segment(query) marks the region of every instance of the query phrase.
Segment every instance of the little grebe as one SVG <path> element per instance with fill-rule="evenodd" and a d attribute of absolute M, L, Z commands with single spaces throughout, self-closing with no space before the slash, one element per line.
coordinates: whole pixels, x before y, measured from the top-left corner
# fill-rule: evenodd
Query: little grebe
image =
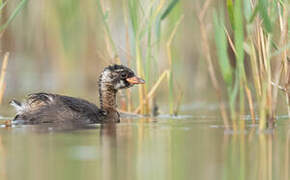
<path fill-rule="evenodd" d="M 132 70 L 122 65 L 113 65 L 106 67 L 99 77 L 98 87 L 99 86 L 100 109 L 94 104 L 82 99 L 66 96 L 48 93 L 38 93 L 30 94 L 25 102 L 21 103 L 15 100 L 11 100 L 10 104 L 15 107 L 17 113 L 13 121 L 14 123 L 29 124 L 56 123 L 68 122 L 77 123 L 96 123 L 115 122 L 119 122 L 119 114 L 116 109 L 116 94 L 119 89 L 129 88 L 136 84 L 142 84 L 146 82 L 144 80 L 136 76 Z"/>

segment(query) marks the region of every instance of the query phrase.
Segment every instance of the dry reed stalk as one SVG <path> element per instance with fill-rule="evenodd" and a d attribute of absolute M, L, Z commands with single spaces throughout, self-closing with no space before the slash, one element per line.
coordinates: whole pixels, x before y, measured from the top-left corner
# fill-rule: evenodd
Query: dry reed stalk
<path fill-rule="evenodd" d="M 182 15 L 179 19 L 174 26 L 174 29 L 172 31 L 166 44 L 167 53 L 169 66 L 169 72 L 170 70 L 169 77 L 169 91 L 173 92 L 172 75 L 173 72 L 172 67 L 172 60 L 173 62 L 171 50 L 172 41 L 176 33 L 177 29 L 179 26 L 184 17 L 184 15 Z M 173 100 L 174 102 L 173 94 L 169 93 L 169 100 L 170 98 L 169 104 L 170 110 L 170 114 L 174 114 Z"/>
<path fill-rule="evenodd" d="M 112 38 L 108 23 L 107 22 L 105 18 L 104 12 L 106 12 L 103 1 L 99 1 L 99 10 L 102 16 L 103 21 L 104 25 L 105 39 L 106 48 L 109 55 L 113 60 L 113 62 L 117 64 L 121 64 L 121 61 L 118 54 L 116 46 Z M 119 95 L 120 99 L 120 104 L 122 109 L 125 110 L 127 109 L 127 105 L 125 95 L 123 91 L 120 91 Z"/>
<path fill-rule="evenodd" d="M 142 105 L 149 101 L 154 95 L 157 89 L 161 83 L 164 79 L 165 78 L 167 77 L 168 79 L 169 74 L 169 70 L 165 70 L 160 76 L 159 78 L 153 86 L 147 95 L 145 99 L 141 102 L 140 103 L 139 105 L 134 112 L 135 113 L 139 113 L 141 111 L 142 107 Z"/>
<path fill-rule="evenodd" d="M 145 96 L 144 85 L 142 85 L 138 87 L 139 97 L 139 101 L 141 108 L 140 114 L 145 114 L 149 112 L 146 112 L 146 103 L 148 106 L 148 103 L 147 102 L 143 103 L 145 98 L 144 98 Z M 141 63 L 141 56 L 140 51 L 139 42 L 137 43 L 136 41 L 136 62 L 137 70 L 137 74 L 139 77 L 143 77 L 144 74 L 143 71 Z"/>
<path fill-rule="evenodd" d="M 288 116 L 290 116 L 290 107 L 289 100 L 290 96 L 289 98 L 290 93 L 289 89 L 290 90 L 289 86 L 290 88 L 290 80 L 289 75 L 290 77 L 290 73 L 288 70 L 288 73 L 286 77 L 286 95 L 285 93 L 286 97 L 286 102 L 288 109 Z M 290 63 L 287 63 L 287 67 L 288 65 Z"/>
<path fill-rule="evenodd" d="M 257 60 L 256 53 L 253 42 L 251 42 L 251 48 L 250 59 L 251 67 L 253 75 L 254 86 L 256 91 L 256 96 L 259 102 L 260 97 L 262 93 L 261 86 L 261 81 L 260 81 L 258 65 Z M 252 122 L 255 123 L 256 123 L 256 120 L 254 116 L 254 112 L 253 101 L 251 104 L 249 100 L 249 105 L 251 110 Z M 251 95 L 247 93 L 248 95 L 248 99 L 253 99 L 249 97 Z M 250 91 L 247 86 L 246 91 L 246 92 Z"/>
<path fill-rule="evenodd" d="M 253 74 L 254 84 L 256 91 L 256 95 L 259 100 L 262 92 L 261 87 L 261 80 L 259 74 L 260 76 L 260 72 L 258 66 L 259 63 L 257 59 L 257 55 L 255 49 L 254 44 L 253 42 L 249 43 L 251 44 L 251 58 L 250 56 L 251 62 L 252 72 Z"/>
<path fill-rule="evenodd" d="M 288 76 L 285 78 L 289 79 L 285 82 L 287 82 L 286 86 L 288 87 L 286 88 L 287 90 L 285 94 L 286 98 L 287 109 L 288 111 L 288 115 L 290 118 L 290 106 L 289 102 L 290 94 L 289 90 L 290 80 L 289 75 L 290 77 L 290 73 L 288 71 Z"/>
<path fill-rule="evenodd" d="M 166 46 L 168 58 L 168 61 L 170 69 L 171 69 L 172 65 L 172 61 L 171 48 L 172 41 L 176 33 L 178 27 L 182 20 L 183 20 L 184 16 L 183 14 L 177 21 L 174 26 L 174 28 L 171 33 L 167 42 L 166 41 Z"/>
<path fill-rule="evenodd" d="M 279 18 L 281 33 L 281 37 L 280 41 L 281 47 L 286 46 L 288 37 L 288 20 L 287 22 L 288 16 L 288 10 L 284 6 L 283 13 L 284 11 L 283 18 L 279 12 Z M 287 58 L 287 49 L 285 49 L 282 54 L 282 59 L 284 70 L 285 81 L 286 87 L 288 87 L 290 83 L 290 79 L 289 75 L 290 75 L 288 71 L 288 63 L 289 65 Z M 290 111 L 289 98 L 289 94 L 287 90 L 286 93 L 286 100 L 288 112 L 288 116 L 290 116 Z M 280 4 L 278 3 L 279 6 L 277 7 L 280 7 Z M 285 20 L 283 23 L 283 19 Z"/>
<path fill-rule="evenodd" d="M 146 28 L 146 26 L 149 28 L 151 28 L 154 21 L 150 21 L 148 25 L 146 23 L 150 17 L 148 16 L 150 16 L 150 12 L 144 12 L 144 16 L 146 16 L 142 19 L 144 20 L 140 23 L 140 30 L 142 30 Z M 150 11 L 153 9 L 153 6 L 156 0 L 154 0 L 149 3 L 151 4 L 149 4 L 147 9 Z M 152 18 L 153 19 L 155 19 L 160 12 L 159 8 L 157 8 L 156 11 L 154 11 Z M 140 34 L 143 31 L 139 31 L 139 36 Z M 161 4 L 158 6 L 162 5 L 162 6 L 165 4 Z"/>
<path fill-rule="evenodd" d="M 4 82 L 6 74 L 7 65 L 8 65 L 9 52 L 6 52 L 4 56 L 1 69 L 0 78 L 0 104 L 2 104 L 3 97 L 5 89 L 5 82 Z"/>
<path fill-rule="evenodd" d="M 254 107 L 251 93 L 250 89 L 248 87 L 247 83 L 244 83 L 244 86 L 247 97 L 249 104 L 249 106 L 252 122 L 253 123 L 257 122 L 255 120 L 255 118 Z M 233 42 L 227 30 L 226 29 L 225 27 L 224 29 L 226 33 L 227 38 L 231 48 L 232 48 L 233 51 L 236 56 L 236 50 L 234 46 Z"/>
<path fill-rule="evenodd" d="M 144 101 L 145 102 L 144 105 L 145 105 L 144 108 L 144 114 L 149 114 L 150 112 L 150 107 L 149 100 L 145 98 Z M 147 86 L 143 85 L 142 88 L 144 93 L 143 94 L 144 96 L 142 97 L 145 97 L 147 93 Z"/>
<path fill-rule="evenodd" d="M 265 129 L 267 121 L 272 125 L 273 125 L 273 120 L 274 120 L 273 116 L 272 105 L 272 93 L 271 76 L 270 55 L 270 49 L 271 35 L 266 36 L 263 29 L 261 25 L 258 27 L 258 31 L 259 37 L 258 35 L 258 40 L 260 43 L 260 47 L 261 59 L 263 68 L 263 72 L 261 73 L 261 77 L 264 77 L 263 86 L 263 93 L 262 97 L 266 99 L 262 99 L 261 113 L 261 118 L 259 127 L 261 131 L 262 130 Z"/>
<path fill-rule="evenodd" d="M 287 80 L 288 68 L 287 61 L 287 50 L 283 51 L 281 57 L 279 56 L 275 59 L 279 60 L 281 58 L 282 60 L 277 67 L 274 72 L 274 84 L 279 84 L 281 77 L 283 69 L 284 69 L 283 77 Z M 284 13 L 282 18 L 281 12 L 280 14 L 279 12 L 279 22 L 281 35 L 280 37 L 280 41 L 279 43 L 281 47 L 285 46 L 287 43 L 287 20 L 288 12 L 285 7 L 283 10 Z M 274 86 L 273 91 L 273 112 L 277 112 L 276 111 L 278 96 L 278 89 L 280 89 L 276 86 Z M 287 93 L 285 94 L 286 98 L 286 102 L 288 106 L 288 115 L 290 116 L 289 102 L 288 101 Z M 280 3 L 277 4 L 278 10 L 280 13 L 281 11 L 281 7 Z M 287 81 L 284 83 L 286 84 Z M 284 20 L 285 18 L 285 22 Z"/>
<path fill-rule="evenodd" d="M 117 49 L 111 35 L 110 29 L 105 16 L 105 12 L 104 2 L 99 0 L 97 0 L 97 7 L 100 13 L 101 13 L 102 19 L 104 26 L 105 38 L 106 42 L 106 46 L 109 54 L 111 54 L 111 58 L 116 58 L 118 64 L 120 64 L 120 58 L 119 60 Z"/>
<path fill-rule="evenodd" d="M 182 99 L 183 99 L 184 93 L 181 91 L 178 97 L 177 96 L 176 106 L 174 110 L 174 115 L 177 116 L 179 111 Z"/>
<path fill-rule="evenodd" d="M 178 27 L 182 20 L 183 20 L 184 16 L 183 14 L 176 23 L 173 30 L 172 31 L 168 40 L 166 44 L 168 58 L 169 68 L 171 71 L 172 64 L 172 60 L 171 47 L 172 41 L 176 33 Z"/>
<path fill-rule="evenodd" d="M 249 104 L 250 113 L 251 115 L 252 123 L 255 124 L 256 122 L 254 110 L 253 100 L 252 99 L 252 95 L 250 89 L 249 89 L 247 84 L 245 82 L 245 89 Z"/>
<path fill-rule="evenodd" d="M 155 13 L 154 17 L 155 17 L 159 14 L 161 10 L 164 6 L 166 1 L 164 0 L 160 0 L 160 2 Z"/>
<path fill-rule="evenodd" d="M 123 6 L 124 20 L 126 31 L 126 56 L 128 57 L 126 57 L 128 65 L 128 67 L 131 67 L 131 57 L 130 42 L 129 31 L 128 14 L 127 15 L 128 10 L 126 4 L 125 6 L 125 1 L 123 1 Z M 132 112 L 132 97 L 131 90 L 130 88 L 126 90 L 127 94 L 127 110 L 128 112 Z"/>
<path fill-rule="evenodd" d="M 227 38 L 231 48 L 232 48 L 233 51 L 236 56 L 236 53 L 237 55 L 236 50 L 234 46 L 233 42 L 226 28 L 224 28 L 224 30 L 226 34 Z"/>
<path fill-rule="evenodd" d="M 264 68 L 262 58 L 261 46 L 261 42 L 259 36 L 260 38 L 260 30 L 261 22 L 256 22 L 256 45 L 257 49 L 256 47 L 258 54 L 259 70 L 259 77 L 261 78 L 261 87 L 262 88 L 262 84 L 263 80 L 262 78 L 265 76 L 263 76 L 264 72 Z M 261 90 L 262 93 L 262 89 Z"/>
<path fill-rule="evenodd" d="M 222 91 L 219 85 L 217 80 L 215 71 L 213 65 L 212 59 L 210 55 L 209 41 L 207 35 L 206 29 L 204 23 L 204 17 L 210 3 L 210 0 L 207 0 L 204 4 L 204 5 L 201 12 L 205 12 L 203 14 L 199 14 L 198 19 L 199 19 L 202 42 L 202 46 L 204 51 L 206 62 L 207 60 L 209 74 L 214 88 L 216 92 L 218 99 L 220 103 L 220 109 L 222 118 L 224 122 L 225 127 L 228 129 L 229 127 L 229 122 L 225 104 L 224 104 L 222 96 Z"/>
<path fill-rule="evenodd" d="M 199 17 L 200 19 L 204 19 L 204 17 L 211 2 L 211 0 L 206 0 L 206 1 L 203 6 L 201 12 L 199 13 Z"/>
<path fill-rule="evenodd" d="M 271 60 L 270 56 L 271 52 L 270 53 L 271 45 L 271 35 L 268 35 L 266 43 L 266 60 L 268 68 L 267 73 L 267 102 L 268 118 L 269 126 L 271 129 L 274 125 L 274 116 L 272 104 L 272 84 L 271 86 L 272 78 L 272 74 L 270 60 Z"/>
<path fill-rule="evenodd" d="M 260 115 L 259 126 L 259 130 L 264 130 L 266 126 L 266 100 L 267 97 L 266 96 L 265 85 L 263 85 L 262 90 L 262 98 L 261 96 L 259 111 Z"/>
<path fill-rule="evenodd" d="M 266 128 L 266 122 L 267 114 L 266 109 L 268 95 L 267 94 L 267 86 L 268 88 L 267 81 L 268 83 L 267 76 L 268 70 L 267 61 L 266 48 L 264 36 L 263 29 L 260 22 L 257 22 L 256 30 L 257 34 L 257 47 L 259 60 L 260 72 L 259 76 L 261 77 L 262 89 L 261 93 L 260 106 L 260 116 L 259 129 L 262 130 Z"/>

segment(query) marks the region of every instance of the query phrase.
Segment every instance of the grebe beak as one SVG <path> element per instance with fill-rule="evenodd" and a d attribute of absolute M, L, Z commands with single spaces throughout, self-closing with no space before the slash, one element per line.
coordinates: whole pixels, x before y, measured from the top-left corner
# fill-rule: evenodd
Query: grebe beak
<path fill-rule="evenodd" d="M 127 81 L 131 84 L 133 85 L 136 84 L 144 84 L 145 83 L 144 79 L 141 78 L 136 76 L 132 76 L 134 77 L 128 78 L 125 80 Z"/>

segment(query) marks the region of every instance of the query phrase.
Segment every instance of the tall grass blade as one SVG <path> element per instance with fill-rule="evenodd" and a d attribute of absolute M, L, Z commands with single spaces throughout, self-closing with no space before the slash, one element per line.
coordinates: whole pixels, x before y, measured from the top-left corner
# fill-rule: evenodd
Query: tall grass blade
<path fill-rule="evenodd" d="M 244 37 L 243 24 L 242 9 L 241 4 L 241 0 L 237 0 L 235 1 L 234 12 L 234 39 L 236 52 L 236 56 L 238 68 L 241 76 L 244 76 L 244 52 L 243 45 Z"/>
<path fill-rule="evenodd" d="M 246 81 L 246 79 L 244 67 L 244 52 L 243 45 L 244 41 L 243 20 L 242 8 L 242 4 L 241 0 L 236 0 L 234 4 L 234 38 L 236 53 L 237 64 L 238 72 L 237 74 L 240 86 L 240 113 L 244 113 L 244 90 L 243 92 L 244 87 L 243 86 Z"/>
<path fill-rule="evenodd" d="M 233 4 L 232 0 L 227 0 L 227 10 L 229 17 L 231 25 L 233 26 L 234 22 L 234 12 L 233 14 L 234 10 Z"/>
<path fill-rule="evenodd" d="M 232 76 L 233 78 L 233 70 L 230 64 L 229 59 L 227 52 L 227 39 L 224 30 L 224 23 L 223 21 L 224 17 L 222 13 L 220 17 L 219 18 L 216 12 L 215 11 L 213 15 L 215 34 L 215 41 L 217 49 L 218 58 L 219 60 L 219 64 L 221 69 L 222 75 L 226 83 L 229 90 L 231 89 L 233 81 Z"/>
<path fill-rule="evenodd" d="M 183 20 L 184 16 L 181 16 L 179 20 L 176 23 L 173 30 L 172 31 L 166 45 L 167 47 L 167 52 L 169 64 L 169 70 L 170 68 L 169 75 L 168 85 L 169 87 L 169 100 L 170 114 L 174 115 L 174 97 L 173 88 L 174 90 L 173 83 L 173 61 L 171 49 L 171 45 L 174 37 L 176 33 L 178 27 L 182 20 Z"/>
<path fill-rule="evenodd" d="M 166 8 L 161 15 L 157 18 L 156 27 L 156 32 L 158 40 L 160 39 L 161 35 L 161 25 L 162 21 L 166 19 L 170 13 L 178 3 L 180 1 L 178 0 L 171 0 L 171 1 L 167 6 Z"/>
<path fill-rule="evenodd" d="M 251 2 L 250 1 L 252 0 L 243 0 L 243 4 L 244 14 L 246 21 L 248 22 L 251 17 L 252 11 Z"/>
<path fill-rule="evenodd" d="M 6 6 L 8 1 L 4 1 L 6 2 L 1 2 L 0 5 L 0 11 Z"/>
<path fill-rule="evenodd" d="M 118 54 L 116 46 L 113 40 L 109 26 L 107 20 L 109 15 L 108 12 L 104 12 L 102 8 L 103 7 L 100 1 L 101 0 L 96 0 L 97 4 L 97 8 L 101 15 L 105 30 L 106 36 L 108 39 L 110 43 L 110 45 L 112 49 L 114 54 L 113 57 L 114 58 L 118 57 Z M 117 58 L 117 62 L 119 59 L 120 58 Z M 118 63 L 120 63 L 119 61 Z"/>
<path fill-rule="evenodd" d="M 151 43 L 152 35 L 152 31 L 151 29 L 152 28 L 148 29 L 147 36 L 147 50 L 146 55 L 145 70 L 145 80 L 147 84 L 147 86 L 150 85 L 150 74 L 152 70 L 151 68 L 152 52 L 152 47 Z"/>
<path fill-rule="evenodd" d="M 200 23 L 200 28 L 202 43 L 201 43 L 203 51 L 205 55 L 205 59 L 207 62 L 209 75 L 215 91 L 217 95 L 219 102 L 219 106 L 222 118 L 226 129 L 230 128 L 229 127 L 229 120 L 225 104 L 223 101 L 222 96 L 222 91 L 220 86 L 217 80 L 215 69 L 213 63 L 212 58 L 210 54 L 209 40 L 207 30 L 204 22 L 204 18 L 205 14 L 208 9 L 210 2 L 210 0 L 206 0 L 206 1 L 204 4 L 200 14 L 198 15 L 199 25 Z"/>
<path fill-rule="evenodd" d="M 253 10 L 248 22 L 251 23 L 254 21 L 259 11 L 259 5 L 256 5 L 254 9 L 255 10 Z"/>
<path fill-rule="evenodd" d="M 270 58 L 276 56 L 277 56 L 282 53 L 286 51 L 290 48 L 290 41 L 289 43 L 284 46 L 285 47 L 278 48 L 278 49 L 271 53 Z"/>
<path fill-rule="evenodd" d="M 4 56 L 4 58 L 2 62 L 1 70 L 0 75 L 0 104 L 2 104 L 3 97 L 5 89 L 5 79 L 7 66 L 8 64 L 9 52 L 6 52 Z"/>
<path fill-rule="evenodd" d="M 138 17 L 139 17 L 138 15 L 138 11 L 139 7 L 138 9 L 139 0 L 128 0 L 128 4 L 129 14 L 131 22 L 132 30 L 133 30 L 134 38 L 137 36 L 138 31 L 139 27 L 138 29 L 139 22 Z"/>
<path fill-rule="evenodd" d="M 1 32 L 6 29 L 6 28 L 13 20 L 21 10 L 27 2 L 29 0 L 22 0 L 17 6 L 9 17 L 7 21 L 2 25 L 0 27 L 0 32 Z"/>
<path fill-rule="evenodd" d="M 163 20 L 167 17 L 172 10 L 177 4 L 179 1 L 180 0 L 171 0 L 171 1 L 168 5 L 167 7 L 162 14 L 160 19 Z"/>
<path fill-rule="evenodd" d="M 272 27 L 270 19 L 267 10 L 268 12 L 268 0 L 259 0 L 259 12 L 263 20 L 263 23 L 265 28 L 268 33 L 272 31 Z"/>
<path fill-rule="evenodd" d="M 130 16 L 131 25 L 133 33 L 133 37 L 134 39 L 132 45 L 135 53 L 136 59 L 137 74 L 142 77 L 144 76 L 144 71 L 142 57 L 143 59 L 141 48 L 141 38 L 139 33 L 140 29 L 139 22 L 140 24 L 139 12 L 141 8 L 140 7 L 140 1 L 138 0 L 128 0 L 129 18 Z M 146 85 L 144 85 L 138 87 L 139 97 L 139 103 L 141 106 L 141 114 L 147 114 L 148 112 L 148 102 L 144 103 L 145 104 L 142 103 L 144 100 L 146 92 Z"/>

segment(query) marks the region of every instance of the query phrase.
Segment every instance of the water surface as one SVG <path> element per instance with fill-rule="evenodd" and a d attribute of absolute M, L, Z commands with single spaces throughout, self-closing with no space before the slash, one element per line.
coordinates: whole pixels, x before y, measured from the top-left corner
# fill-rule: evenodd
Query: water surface
<path fill-rule="evenodd" d="M 50 179 L 56 180 L 71 179 L 106 179 L 143 180 L 198 179 L 202 180 L 231 179 L 289 179 L 289 155 L 290 125 L 288 118 L 280 118 L 275 129 L 262 132 L 258 132 L 256 126 L 246 119 L 240 120 L 246 123 L 245 131 L 240 130 L 236 132 L 225 130 L 220 119 L 210 116 L 184 116 L 180 118 L 172 118 L 163 116 L 163 118 L 151 119 L 122 119 L 121 123 L 114 125 L 94 125 L 88 129 L 66 130 L 57 130 L 48 127 L 30 126 L 23 126 L 11 128 L 0 128 L 0 169 L 1 179 L 43 180 Z"/>

